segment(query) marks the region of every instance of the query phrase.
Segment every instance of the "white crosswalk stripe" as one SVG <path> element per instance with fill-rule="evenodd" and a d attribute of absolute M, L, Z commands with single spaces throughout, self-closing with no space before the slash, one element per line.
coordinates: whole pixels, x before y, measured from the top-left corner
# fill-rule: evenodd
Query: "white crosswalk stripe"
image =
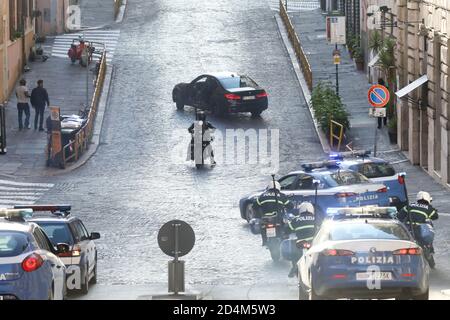
<path fill-rule="evenodd" d="M 54 184 L 42 183 L 16 182 L 17 181 L 4 180 L 0 179 L 0 208 L 11 207 L 15 205 L 29 205 L 33 204 L 40 199 L 43 195 L 54 187 Z"/>
<path fill-rule="evenodd" d="M 311 11 L 320 8 L 320 0 L 286 0 L 288 1 L 283 0 L 284 4 L 285 3 L 287 2 L 287 6 L 288 12 Z M 267 0 L 269 3 L 269 5 L 272 10 L 279 11 L 279 0 Z"/>
<path fill-rule="evenodd" d="M 65 34 L 55 37 L 52 47 L 51 54 L 53 57 L 68 58 L 67 53 L 72 43 L 73 39 L 79 38 L 80 36 L 85 38 L 86 40 L 94 42 L 94 46 L 96 46 L 95 42 L 96 43 L 103 43 L 106 45 L 107 55 L 107 63 L 112 63 L 113 61 L 115 51 L 120 35 L 120 30 L 88 30 L 84 32 Z M 100 56 L 100 54 L 94 54 L 94 58 L 98 59 Z"/>

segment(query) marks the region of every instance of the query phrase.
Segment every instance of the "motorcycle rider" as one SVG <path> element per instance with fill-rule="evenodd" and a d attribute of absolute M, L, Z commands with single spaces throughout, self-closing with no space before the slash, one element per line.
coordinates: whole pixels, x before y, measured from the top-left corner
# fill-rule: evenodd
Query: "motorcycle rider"
<path fill-rule="evenodd" d="M 196 143 L 202 142 L 202 146 L 201 149 L 204 156 L 210 156 L 211 166 L 215 166 L 216 164 L 214 157 L 214 154 L 211 143 L 213 140 L 212 134 L 216 128 L 210 123 L 206 119 L 206 115 L 203 111 L 197 112 L 197 120 L 187 129 L 192 136 L 190 147 L 190 159 L 197 162 L 195 149 Z M 201 129 L 201 137 L 197 136 L 198 132 L 195 131 Z M 207 144 L 206 145 L 203 150 L 203 143 Z"/>
<path fill-rule="evenodd" d="M 315 213 L 314 206 L 309 202 L 302 202 L 298 208 L 299 214 L 293 218 L 289 220 L 286 226 L 287 228 L 287 233 L 295 233 L 297 238 L 296 244 L 301 244 L 305 242 L 310 242 L 313 240 L 315 233 L 315 227 L 316 223 L 315 218 Z M 292 278 L 297 274 L 298 270 L 297 263 L 301 257 L 302 253 L 300 250 L 298 255 L 295 259 L 291 261 L 292 267 L 289 273 L 288 277 Z"/>
<path fill-rule="evenodd" d="M 400 211 L 398 215 L 398 219 L 410 227 L 414 237 L 418 241 L 421 246 L 425 243 L 421 237 L 421 224 L 428 224 L 432 225 L 431 221 L 439 219 L 438 211 L 431 205 L 432 201 L 432 197 L 429 193 L 424 191 L 420 191 L 417 195 L 416 199 L 416 203 L 411 204 L 406 206 Z M 434 253 L 434 250 L 431 244 L 432 253 Z"/>
<path fill-rule="evenodd" d="M 253 205 L 257 212 L 260 219 L 264 217 L 271 217 L 275 216 L 278 218 L 278 222 L 282 222 L 284 213 L 293 209 L 293 205 L 285 194 L 281 192 L 281 184 L 277 181 L 268 183 L 268 185 L 265 192 L 263 193 L 255 199 Z M 266 245 L 267 239 L 267 235 L 263 232 L 261 233 L 263 242 L 262 246 Z"/>

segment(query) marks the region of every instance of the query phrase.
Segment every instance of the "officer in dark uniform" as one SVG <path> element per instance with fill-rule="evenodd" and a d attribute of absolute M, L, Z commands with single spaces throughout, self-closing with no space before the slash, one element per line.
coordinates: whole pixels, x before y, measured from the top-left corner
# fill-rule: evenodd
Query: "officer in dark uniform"
<path fill-rule="evenodd" d="M 432 199 L 431 195 L 427 192 L 421 191 L 417 194 L 417 202 L 405 207 L 400 211 L 397 218 L 408 226 L 412 226 L 413 235 L 419 242 L 421 245 L 420 233 L 420 225 L 425 223 L 431 224 L 431 220 L 437 220 L 439 216 L 438 215 L 438 211 L 431 205 Z"/>
<path fill-rule="evenodd" d="M 303 202 L 299 207 L 299 215 L 296 216 L 287 223 L 287 233 L 295 233 L 297 237 L 297 243 L 300 244 L 306 242 L 312 242 L 315 234 L 315 226 L 316 226 L 314 206 L 308 202 Z M 292 262 L 292 267 L 288 276 L 291 278 L 298 274 L 298 270 L 297 263 L 301 257 L 303 248 L 299 248 L 298 255 Z"/>
<path fill-rule="evenodd" d="M 266 191 L 255 199 L 253 205 L 256 210 L 257 217 L 261 219 L 261 218 L 266 217 L 277 217 L 277 222 L 282 222 L 283 216 L 287 210 L 293 210 L 293 205 L 285 194 L 281 192 L 281 186 L 279 182 L 275 181 L 276 182 L 270 182 L 266 189 Z M 262 234 L 263 242 L 265 246 L 267 238 L 264 232 L 260 234 Z"/>

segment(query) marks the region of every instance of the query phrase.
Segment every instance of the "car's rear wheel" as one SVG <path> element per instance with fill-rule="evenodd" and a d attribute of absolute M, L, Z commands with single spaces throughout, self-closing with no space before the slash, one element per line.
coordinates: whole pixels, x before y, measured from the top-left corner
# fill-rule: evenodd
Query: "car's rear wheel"
<path fill-rule="evenodd" d="M 417 296 L 413 296 L 412 299 L 413 300 L 429 300 L 429 289 L 427 289 L 427 291 L 423 294 Z"/>
<path fill-rule="evenodd" d="M 252 203 L 248 203 L 245 207 L 245 211 L 244 213 L 246 221 L 249 222 L 256 217 L 255 209 L 254 208 Z"/>
<path fill-rule="evenodd" d="M 261 111 L 255 111 L 251 112 L 251 116 L 254 118 L 260 117 L 263 111 L 259 110 Z"/>
<path fill-rule="evenodd" d="M 89 290 L 89 267 L 86 263 L 84 276 L 84 281 L 81 286 L 81 293 L 84 294 L 88 294 Z"/>
<path fill-rule="evenodd" d="M 97 282 L 97 267 L 98 263 L 97 260 L 97 256 L 95 260 L 95 265 L 93 273 L 93 275 L 90 281 L 92 285 L 93 284 L 96 284 Z"/>

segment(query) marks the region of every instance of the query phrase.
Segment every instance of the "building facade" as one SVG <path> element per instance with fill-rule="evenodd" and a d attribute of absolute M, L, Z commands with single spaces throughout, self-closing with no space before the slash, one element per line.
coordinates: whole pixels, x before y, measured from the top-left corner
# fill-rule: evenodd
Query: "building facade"
<path fill-rule="evenodd" d="M 39 0 L 36 4 L 36 9 L 38 13 L 35 22 L 35 27 L 36 33 L 40 36 L 60 34 L 66 31 L 66 25 L 67 11 L 69 6 L 72 2 L 69 0 Z"/>
<path fill-rule="evenodd" d="M 1 19 L 0 24 L 0 101 L 6 101 L 10 95 L 14 88 L 18 77 L 22 74 L 23 68 L 29 56 L 30 51 L 34 43 L 34 20 L 33 15 L 35 8 L 35 0 L 0 0 L 0 15 Z"/>

